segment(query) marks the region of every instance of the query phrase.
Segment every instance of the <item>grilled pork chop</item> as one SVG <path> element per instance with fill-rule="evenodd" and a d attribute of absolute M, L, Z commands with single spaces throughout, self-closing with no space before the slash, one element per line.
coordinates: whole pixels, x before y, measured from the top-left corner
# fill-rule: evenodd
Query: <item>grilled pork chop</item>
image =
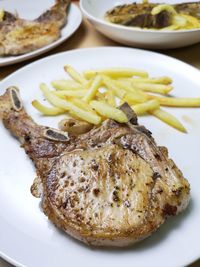
<path fill-rule="evenodd" d="M 61 29 L 66 22 L 67 16 L 67 10 L 70 4 L 70 0 L 56 0 L 56 4 L 36 19 L 32 21 L 22 19 L 17 16 L 5 11 L 5 13 L 2 21 L 0 21 L 0 56 L 13 55 L 18 55 L 30 52 L 37 49 L 47 45 L 53 42 L 59 38 Z"/>
<path fill-rule="evenodd" d="M 187 207 L 189 200 L 189 184 L 175 164 L 169 157 L 166 148 L 157 146 L 149 131 L 144 127 L 137 124 L 137 117 L 130 110 L 129 106 L 123 105 L 123 109 L 130 121 L 126 124 L 121 124 L 111 120 L 107 120 L 100 126 L 94 128 L 87 133 L 75 137 L 51 128 L 37 125 L 26 113 L 21 102 L 18 89 L 11 86 L 0 99 L 0 114 L 6 128 L 20 140 L 22 146 L 35 165 L 37 173 L 37 178 L 32 188 L 32 192 L 42 197 L 42 207 L 44 212 L 54 224 L 72 236 L 88 244 L 99 246 L 126 246 L 134 243 L 152 234 L 159 226 L 163 224 L 168 216 L 176 215 Z"/>
<path fill-rule="evenodd" d="M 159 5 L 158 3 L 133 3 L 131 4 L 119 5 L 107 12 L 105 18 L 109 21 L 113 23 L 129 26 L 135 26 L 143 28 L 155 28 L 159 29 L 165 27 L 170 26 L 172 22 L 172 15 L 169 11 L 165 10 L 156 15 L 152 15 L 151 12 L 153 8 Z M 185 3 L 172 5 L 179 14 L 184 14 L 193 16 L 200 19 L 200 2 L 195 2 L 191 3 Z"/>

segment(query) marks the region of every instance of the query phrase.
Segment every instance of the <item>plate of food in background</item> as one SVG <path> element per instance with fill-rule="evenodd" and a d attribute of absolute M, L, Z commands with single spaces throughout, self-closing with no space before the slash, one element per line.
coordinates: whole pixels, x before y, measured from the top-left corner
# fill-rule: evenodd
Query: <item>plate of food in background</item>
<path fill-rule="evenodd" d="M 199 96 L 200 78 L 198 70 L 178 60 L 156 53 L 137 49 L 114 47 L 103 47 L 74 50 L 50 56 L 34 62 L 15 72 L 1 82 L 0 110 L 1 120 L 0 159 L 1 163 L 0 176 L 0 255 L 17 266 L 35 266 L 64 267 L 67 262 L 75 266 L 86 265 L 90 267 L 95 263 L 97 267 L 108 265 L 119 267 L 124 266 L 169 266 L 175 267 L 184 266 L 199 258 L 199 231 L 197 231 L 200 221 L 199 168 L 200 100 Z"/>
<path fill-rule="evenodd" d="M 93 0 L 80 0 L 80 6 L 83 12 L 83 13 L 96 29 L 108 37 L 118 42 L 129 46 L 156 49 L 166 49 L 182 47 L 194 44 L 200 42 L 200 3 L 190 0 L 185 3 L 179 0 L 169 1 L 171 0 L 161 1 L 146 1 L 138 0 L 133 2 L 132 0 L 122 0 L 118 1 L 114 0 L 103 1 Z"/>
<path fill-rule="evenodd" d="M 5 66 L 26 60 L 34 57 L 52 49 L 65 41 L 77 30 L 80 25 L 82 20 L 82 16 L 80 11 L 76 5 L 72 4 L 70 0 L 49 0 L 41 1 L 39 6 L 32 1 L 10 1 L 4 0 L 0 2 L 0 66 Z"/>

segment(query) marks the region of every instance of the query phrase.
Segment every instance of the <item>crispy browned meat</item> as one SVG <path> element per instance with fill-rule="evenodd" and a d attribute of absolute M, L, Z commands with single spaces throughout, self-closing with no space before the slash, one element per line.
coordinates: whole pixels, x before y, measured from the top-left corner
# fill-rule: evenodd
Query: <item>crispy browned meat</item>
<path fill-rule="evenodd" d="M 43 14 L 33 21 L 24 20 L 6 11 L 3 19 L 0 23 L 0 56 L 13 55 L 18 55 L 30 52 L 37 49 L 47 45 L 57 40 L 60 36 L 60 31 L 63 26 L 66 22 L 67 16 L 67 10 L 71 0 L 56 0 L 56 4 L 48 10 Z"/>
<path fill-rule="evenodd" d="M 129 26 L 135 26 L 143 28 L 157 28 L 157 29 L 165 27 L 170 26 L 172 22 L 172 14 L 165 10 L 156 15 L 151 14 L 152 9 L 160 3 L 133 3 L 131 4 L 120 5 L 115 7 L 106 13 L 106 19 L 111 22 L 114 23 Z M 196 17 L 200 19 L 200 2 L 194 2 L 192 3 L 187 3 L 172 5 L 178 13 L 191 15 Z"/>
<path fill-rule="evenodd" d="M 111 120 L 107 120 L 100 126 L 94 128 L 87 133 L 77 136 L 68 136 L 62 132 L 46 127 L 37 125 L 26 113 L 22 106 L 17 89 L 13 87 L 8 89 L 4 95 L 0 97 L 0 114 L 4 124 L 12 134 L 18 138 L 26 152 L 35 164 L 37 177 L 32 188 L 34 195 L 42 197 L 42 205 L 44 212 L 55 225 L 74 237 L 88 244 L 102 246 L 124 246 L 132 244 L 152 234 L 159 226 L 163 224 L 168 216 L 176 215 L 187 207 L 189 199 L 189 184 L 175 164 L 169 157 L 166 148 L 157 146 L 149 131 L 145 127 L 138 125 L 136 115 L 130 113 L 128 105 L 122 107 L 131 121 L 127 124 L 120 124 Z"/>

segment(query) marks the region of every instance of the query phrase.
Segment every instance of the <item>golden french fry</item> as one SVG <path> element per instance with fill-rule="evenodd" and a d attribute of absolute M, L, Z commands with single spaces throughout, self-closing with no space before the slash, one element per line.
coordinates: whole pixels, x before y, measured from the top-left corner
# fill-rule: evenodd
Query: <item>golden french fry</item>
<path fill-rule="evenodd" d="M 171 114 L 161 109 L 157 109 L 155 110 L 147 112 L 153 115 L 162 121 L 166 123 L 176 129 L 182 132 L 186 133 L 188 131 L 185 128 L 178 119 L 177 119 Z"/>
<path fill-rule="evenodd" d="M 108 90 L 107 89 L 106 95 L 108 104 L 113 107 L 116 107 L 116 104 L 115 97 L 112 91 Z"/>
<path fill-rule="evenodd" d="M 123 101 L 124 99 L 127 103 L 128 102 L 129 105 L 140 103 L 142 103 L 148 100 L 149 99 L 142 99 L 139 97 L 138 96 L 138 95 L 132 92 L 127 92 L 125 96 L 123 97 Z"/>
<path fill-rule="evenodd" d="M 102 79 L 101 76 L 97 75 L 98 76 L 94 77 L 94 79 L 92 83 L 90 88 L 87 91 L 83 98 L 83 102 L 84 101 L 88 103 L 94 98 L 96 94 L 102 83 Z"/>
<path fill-rule="evenodd" d="M 156 99 L 159 101 L 160 105 L 166 106 L 177 107 L 200 107 L 200 98 L 181 98 L 167 97 L 163 98 L 157 97 Z"/>
<path fill-rule="evenodd" d="M 121 123 L 127 122 L 128 120 L 125 114 L 119 109 L 112 107 L 105 103 L 98 101 L 93 100 L 93 101 L 90 102 L 90 105 L 101 115 L 105 117 L 110 118 L 117 121 Z"/>
<path fill-rule="evenodd" d="M 40 103 L 39 101 L 35 100 L 33 102 L 32 100 L 32 105 L 39 111 L 43 114 L 45 115 L 54 116 L 59 115 L 65 112 L 65 110 L 57 107 L 47 107 Z"/>
<path fill-rule="evenodd" d="M 51 92 L 55 95 L 61 98 L 66 99 L 66 97 L 74 97 L 81 98 L 85 96 L 87 92 L 86 90 L 73 90 L 75 91 L 69 90 L 64 90 L 62 91 L 57 91 Z"/>
<path fill-rule="evenodd" d="M 69 101 L 73 103 L 76 105 L 76 106 L 82 109 L 90 112 L 96 114 L 96 113 L 91 107 L 89 104 L 80 99 L 78 99 L 74 98 Z"/>
<path fill-rule="evenodd" d="M 114 95 L 115 95 L 121 99 L 126 95 L 126 91 L 122 89 L 121 89 L 117 86 L 116 85 L 112 79 L 104 75 L 102 77 L 103 84 L 107 87 L 106 88 L 113 91 Z"/>
<path fill-rule="evenodd" d="M 149 100 L 149 101 L 139 104 L 138 104 L 131 106 L 131 107 L 138 116 L 141 115 L 142 115 L 148 112 L 149 111 L 151 111 L 159 108 L 160 106 L 158 101 L 156 100 Z"/>
<path fill-rule="evenodd" d="M 85 86 L 86 86 L 88 82 L 87 79 L 86 79 L 78 72 L 72 67 L 69 65 L 65 65 L 64 68 L 65 71 L 69 74 L 72 79 Z"/>
<path fill-rule="evenodd" d="M 65 110 L 70 110 L 70 103 L 67 101 L 60 98 L 54 94 L 54 91 L 50 91 L 47 86 L 43 83 L 41 85 L 40 83 L 40 88 L 43 94 L 50 104 L 54 105 L 53 106 L 61 108 Z"/>
<path fill-rule="evenodd" d="M 136 90 L 129 88 L 129 86 L 125 86 L 119 82 L 112 79 L 104 75 L 103 78 L 103 82 L 108 89 L 112 90 L 115 95 L 121 99 L 125 99 L 125 101 L 133 103 L 134 102 L 143 102 L 147 100 L 148 98 L 145 93 L 136 91 Z"/>
<path fill-rule="evenodd" d="M 172 83 L 172 79 L 170 77 L 164 76 L 163 77 L 147 78 L 120 78 L 117 80 L 124 82 L 128 81 L 126 82 L 141 83 L 148 83 L 159 84 L 168 85 Z"/>
<path fill-rule="evenodd" d="M 88 79 L 92 78 L 93 77 L 97 75 L 95 74 L 99 74 L 106 75 L 112 78 L 125 77 L 139 76 L 140 77 L 148 77 L 148 73 L 145 71 L 132 68 L 107 68 L 103 69 L 99 69 L 86 71 L 84 73 L 84 77 Z"/>
<path fill-rule="evenodd" d="M 75 118 L 76 119 L 85 121 L 91 124 L 97 125 L 101 123 L 102 122 L 102 118 L 99 116 L 93 113 L 88 112 L 88 111 L 83 110 L 79 108 L 74 105 L 74 108 L 71 108 L 69 112 L 70 116 Z"/>
<path fill-rule="evenodd" d="M 101 122 L 101 118 L 97 115 L 93 113 L 81 109 L 75 105 L 68 101 L 60 98 L 55 95 L 49 90 L 45 84 L 41 84 L 40 87 L 46 99 L 53 105 L 57 107 L 65 110 L 70 111 L 70 113 L 81 119 L 93 124 L 98 124 Z"/>
<path fill-rule="evenodd" d="M 147 83 L 134 83 L 133 81 L 132 86 L 136 89 L 138 89 L 144 91 L 163 94 L 167 94 L 174 88 L 170 85 L 157 84 Z"/>
<path fill-rule="evenodd" d="M 135 82 L 133 81 L 138 79 L 131 79 L 127 80 L 123 80 L 117 81 L 119 85 L 120 82 L 122 88 L 128 91 L 130 91 L 138 93 L 145 98 L 146 97 L 147 99 L 147 95 L 140 91 L 149 92 L 150 92 L 162 94 L 168 94 L 173 88 L 173 87 L 169 85 L 159 84 L 150 83 L 144 82 Z"/>
<path fill-rule="evenodd" d="M 51 85 L 57 90 L 79 90 L 83 89 L 83 86 L 73 80 L 67 80 L 61 79 L 63 80 L 55 80 L 51 82 Z"/>
<path fill-rule="evenodd" d="M 113 80 L 113 83 L 120 89 L 122 89 L 126 91 L 126 93 L 125 97 L 132 98 L 132 102 L 134 98 L 134 101 L 139 102 L 143 102 L 147 100 L 148 98 L 148 97 L 145 93 L 138 90 L 135 90 L 132 85 L 125 84 L 119 81 L 117 81 Z"/>

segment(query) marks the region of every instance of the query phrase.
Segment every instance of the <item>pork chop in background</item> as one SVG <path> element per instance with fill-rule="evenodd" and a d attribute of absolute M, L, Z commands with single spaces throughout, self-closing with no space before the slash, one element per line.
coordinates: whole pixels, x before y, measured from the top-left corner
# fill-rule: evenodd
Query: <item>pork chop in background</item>
<path fill-rule="evenodd" d="M 67 23 L 67 19 L 68 9 L 70 5 L 70 0 L 56 0 L 56 4 L 42 14 L 35 20 L 27 20 L 20 18 L 16 15 L 15 15 L 3 10 L 3 14 L 0 23 L 0 56 L 8 56 L 15 55 L 13 56 L 24 54 L 38 49 L 52 43 L 57 40 L 60 36 L 62 27 Z"/>

